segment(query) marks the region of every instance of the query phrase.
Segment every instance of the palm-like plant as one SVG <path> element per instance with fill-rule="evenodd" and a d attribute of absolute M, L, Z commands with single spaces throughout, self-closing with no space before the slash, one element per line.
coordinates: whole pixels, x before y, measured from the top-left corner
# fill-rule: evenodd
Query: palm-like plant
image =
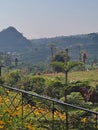
<path fill-rule="evenodd" d="M 65 73 L 65 84 L 67 84 L 68 78 L 68 72 L 75 67 L 81 65 L 83 63 L 79 62 L 74 62 L 76 61 L 70 62 L 62 62 L 54 61 L 53 63 L 52 61 L 52 66 L 57 67 L 59 67 L 62 71 L 63 72 Z"/>

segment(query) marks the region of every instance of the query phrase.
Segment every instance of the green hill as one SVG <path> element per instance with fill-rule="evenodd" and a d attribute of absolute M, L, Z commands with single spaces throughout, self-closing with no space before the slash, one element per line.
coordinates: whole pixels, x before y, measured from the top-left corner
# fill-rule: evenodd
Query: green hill
<path fill-rule="evenodd" d="M 0 33 L 0 53 L 6 53 L 10 52 L 12 55 L 15 54 L 19 55 L 20 56 L 20 60 L 24 62 L 38 63 L 43 62 L 41 63 L 46 63 L 50 61 L 51 52 L 49 46 L 51 43 L 55 44 L 54 53 L 55 53 L 61 50 L 65 50 L 66 47 L 67 49 L 68 47 L 71 60 L 79 60 L 79 52 L 83 50 L 85 50 L 87 54 L 88 62 L 93 60 L 96 59 L 97 61 L 98 57 L 98 33 L 83 34 L 79 35 L 65 36 L 61 36 L 52 38 L 48 38 L 34 39 L 30 40 L 25 37 L 18 31 L 13 26 L 12 28 L 11 26 L 6 29 L 2 30 Z"/>
<path fill-rule="evenodd" d="M 67 36 L 63 36 L 52 38 L 37 39 L 33 39 L 32 42 L 32 46 L 34 46 L 33 51 L 34 53 L 36 49 L 36 52 L 42 55 L 42 59 L 46 59 L 47 60 L 49 59 L 50 51 L 48 44 L 49 45 L 51 43 L 55 44 L 55 50 L 53 51 L 65 50 L 63 49 L 67 48 L 69 49 L 69 53 L 72 60 L 78 60 L 79 58 L 79 52 L 83 50 L 85 50 L 87 54 L 88 60 L 89 61 L 90 61 L 96 58 L 97 60 L 98 52 L 98 33 L 93 33 L 89 34 L 79 35 Z"/>

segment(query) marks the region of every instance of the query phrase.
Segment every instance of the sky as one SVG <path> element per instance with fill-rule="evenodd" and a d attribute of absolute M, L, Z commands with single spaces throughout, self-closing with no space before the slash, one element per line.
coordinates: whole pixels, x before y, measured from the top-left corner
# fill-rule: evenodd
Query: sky
<path fill-rule="evenodd" d="M 26 37 L 29 39 L 42 38 L 48 37 L 65 36 L 80 34 L 85 34 L 94 32 L 98 32 L 98 0 L 0 0 L 0 31 L 9 27 L 9 26 L 13 26 L 14 27 Z"/>

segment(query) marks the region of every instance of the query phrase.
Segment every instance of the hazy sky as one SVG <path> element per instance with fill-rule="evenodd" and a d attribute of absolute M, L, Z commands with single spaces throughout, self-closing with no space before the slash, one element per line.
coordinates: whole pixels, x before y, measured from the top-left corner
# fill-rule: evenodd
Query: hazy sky
<path fill-rule="evenodd" d="M 52 37 L 64 35 L 67 36 L 67 35 L 82 34 L 94 32 L 98 32 L 98 0 L 0 0 L 0 31 L 10 26 L 13 26 L 19 31 L 26 37 L 29 39 L 33 38 Z"/>

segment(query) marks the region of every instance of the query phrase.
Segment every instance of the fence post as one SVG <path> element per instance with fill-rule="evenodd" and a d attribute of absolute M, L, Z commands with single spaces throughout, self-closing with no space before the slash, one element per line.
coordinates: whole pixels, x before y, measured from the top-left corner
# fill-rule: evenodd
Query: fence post
<path fill-rule="evenodd" d="M 95 126 L 96 124 L 96 130 L 97 128 L 97 124 L 98 126 L 97 121 L 98 115 L 96 113 L 96 122 Z"/>
<path fill-rule="evenodd" d="M 52 130 L 54 130 L 54 103 L 53 101 L 52 112 Z"/>
<path fill-rule="evenodd" d="M 68 118 L 68 111 L 66 111 L 66 130 L 69 130 Z M 68 109 L 67 108 L 67 110 L 68 110 Z"/>
<path fill-rule="evenodd" d="M 23 112 L 23 100 L 24 94 L 22 92 L 22 130 L 24 126 Z"/>

